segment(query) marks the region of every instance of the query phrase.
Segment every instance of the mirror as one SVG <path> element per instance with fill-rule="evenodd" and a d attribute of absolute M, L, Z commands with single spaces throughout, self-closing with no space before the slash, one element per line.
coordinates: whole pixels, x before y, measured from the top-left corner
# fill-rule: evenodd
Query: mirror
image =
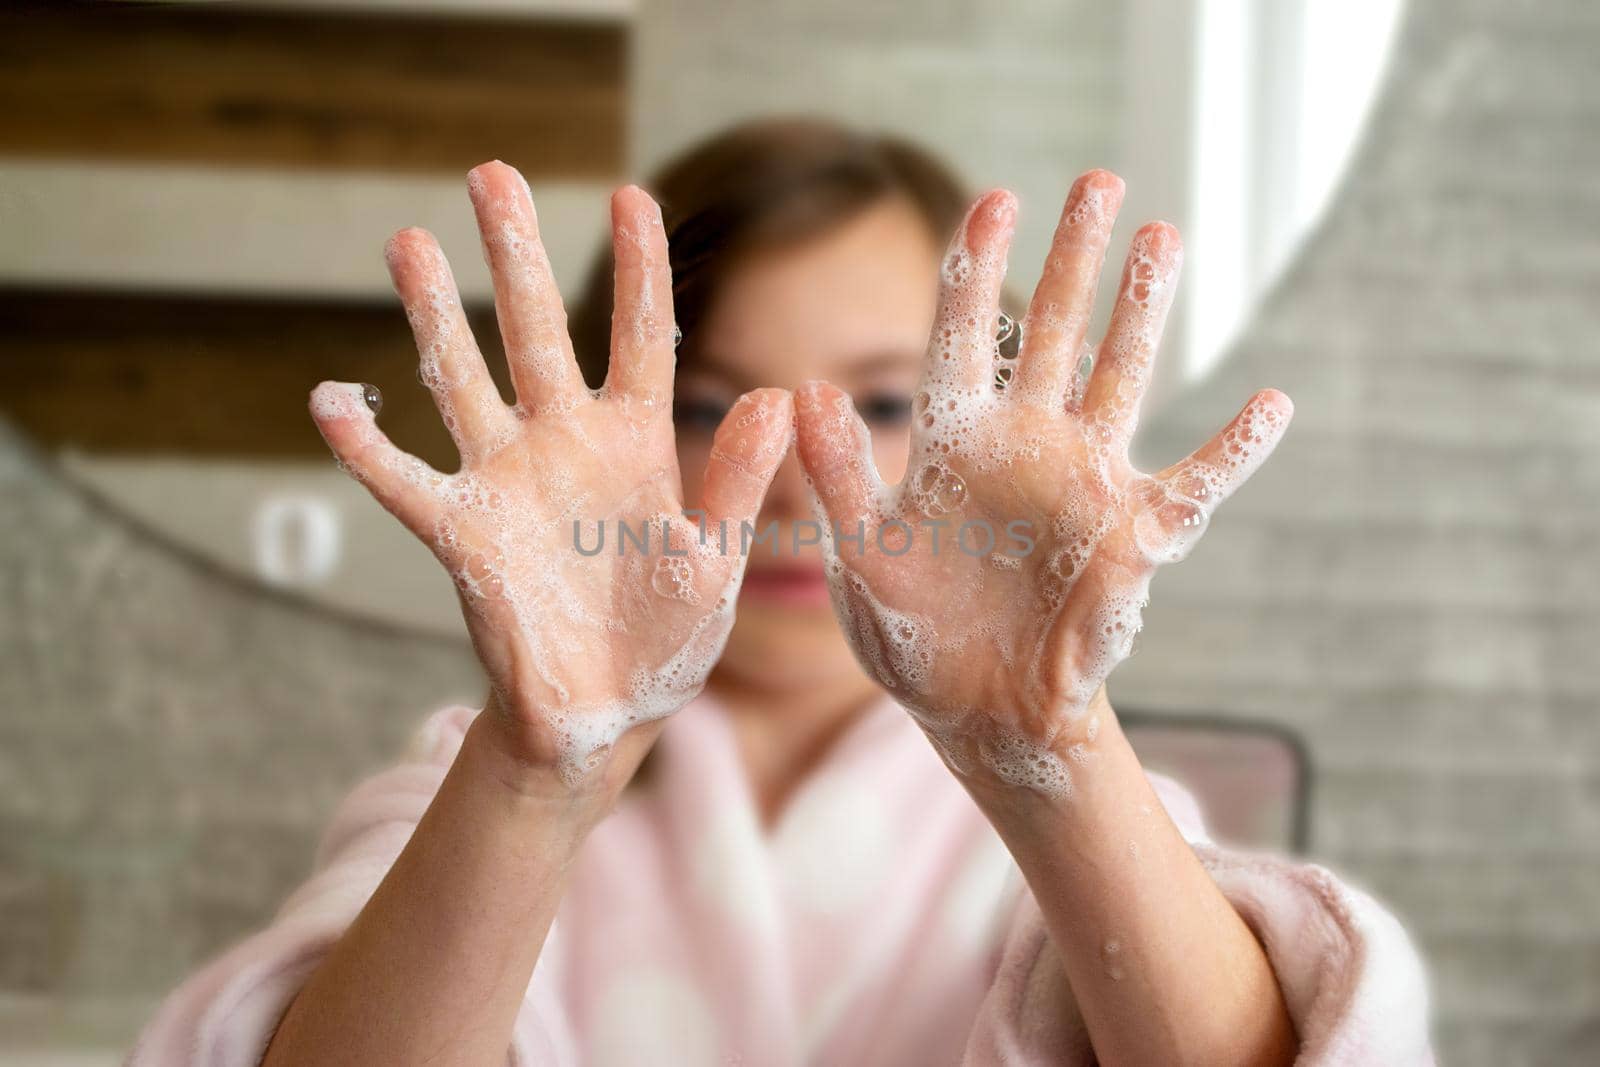
<path fill-rule="evenodd" d="M 453 589 L 417 543 L 332 466 L 302 406 L 308 386 L 325 377 L 373 381 L 385 391 L 390 435 L 448 467 L 453 459 L 411 369 L 412 349 L 380 260 L 383 240 L 402 225 L 424 225 L 442 237 L 487 347 L 494 343 L 488 285 L 460 175 L 478 160 L 500 155 L 529 169 L 552 259 L 566 291 L 575 290 L 602 236 L 608 190 L 718 127 L 753 115 L 812 110 L 908 135 L 952 159 L 974 185 L 1007 184 L 1023 198 L 1011 277 L 1032 286 L 1066 185 L 1083 168 L 1109 165 L 1129 181 L 1118 246 L 1142 218 L 1167 217 L 1185 230 L 1189 263 L 1152 403 L 1207 371 L 1313 224 L 1359 136 L 1397 21 L 1398 0 L 1093 4 L 871 5 L 785 4 L 766 14 L 712 2 L 583 5 L 557 3 L 380 5 L 373 16 L 330 2 L 245 13 L 184 4 L 153 10 L 38 15 L 25 31 L 40 42 L 72 36 L 66 69 L 10 72 L 76 88 L 11 139 L 27 149 L 0 160 L 0 181 L 14 235 L 0 255 L 23 371 L 7 400 L 9 416 L 60 456 L 66 472 L 136 520 L 240 574 L 360 615 L 443 633 L 460 632 Z M 104 116 L 136 94 L 141 77 L 185 88 L 114 129 Z M 437 54 L 463 56 L 458 72 L 417 74 L 396 57 L 424 39 Z M 295 78 L 316 101 L 318 119 L 299 114 L 280 86 Z M 157 51 L 185 71 L 144 69 Z M 207 33 L 234 41 L 228 49 L 205 48 Z"/>

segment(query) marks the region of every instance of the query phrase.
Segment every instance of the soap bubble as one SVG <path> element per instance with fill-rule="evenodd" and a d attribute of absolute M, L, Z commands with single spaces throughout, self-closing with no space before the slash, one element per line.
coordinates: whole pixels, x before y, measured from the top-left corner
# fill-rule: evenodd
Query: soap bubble
<path fill-rule="evenodd" d="M 931 516 L 941 515 L 960 508 L 967 499 L 967 487 L 961 476 L 941 464 L 931 463 L 918 470 L 913 487 L 918 504 L 925 513 Z"/>
<path fill-rule="evenodd" d="M 380 412 L 383 404 L 383 397 L 381 392 L 376 386 L 369 383 L 362 383 L 361 388 L 363 401 L 375 416 Z"/>
<path fill-rule="evenodd" d="M 997 354 L 1002 360 L 1014 360 L 1018 356 L 1023 338 L 1023 328 L 1021 323 L 1003 311 L 998 314 L 995 339 Z"/>
<path fill-rule="evenodd" d="M 1086 341 L 1082 346 L 1073 377 L 1068 398 L 1069 407 L 1080 408 L 1096 361 L 1096 348 Z"/>
<path fill-rule="evenodd" d="M 662 556 L 657 560 L 652 577 L 652 587 L 656 593 L 669 598 L 688 601 L 694 599 L 694 592 L 692 583 L 693 573 L 688 561 L 682 558 Z"/>

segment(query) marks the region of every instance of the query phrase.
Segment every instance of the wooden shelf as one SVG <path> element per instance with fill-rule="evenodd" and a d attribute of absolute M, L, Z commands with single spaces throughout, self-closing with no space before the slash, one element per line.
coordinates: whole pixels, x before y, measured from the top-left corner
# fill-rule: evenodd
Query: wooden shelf
<path fill-rule="evenodd" d="M 621 20 L 564 19 L 342 12 L 318 8 L 254 9 L 235 5 L 25 4 L 7 5 L 0 24 L 0 154 L 29 157 L 177 161 L 227 165 L 460 172 L 485 159 L 520 153 L 529 175 L 608 179 L 622 172 L 624 157 L 628 26 Z"/>
<path fill-rule="evenodd" d="M 196 298 L 89 291 L 0 289 L 0 335 L 8 338 L 0 363 L 0 412 L 40 444 L 102 454 L 325 459 L 328 453 L 305 409 L 308 391 L 323 378 L 378 384 L 385 397 L 381 423 L 395 442 L 445 471 L 456 468 L 455 450 L 416 374 L 417 357 L 404 313 L 396 302 L 319 302 L 270 299 Z M 511 396 L 492 308 L 479 305 L 468 310 L 473 330 L 504 396 Z"/>

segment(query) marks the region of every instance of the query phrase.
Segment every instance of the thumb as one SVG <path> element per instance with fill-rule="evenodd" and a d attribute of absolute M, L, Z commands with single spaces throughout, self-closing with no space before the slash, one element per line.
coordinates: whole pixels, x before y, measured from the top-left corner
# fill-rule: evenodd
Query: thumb
<path fill-rule="evenodd" d="M 851 527 L 870 518 L 882 483 L 872 459 L 869 433 L 847 393 L 826 382 L 812 381 L 803 386 L 795 395 L 797 449 L 802 466 L 833 524 Z"/>

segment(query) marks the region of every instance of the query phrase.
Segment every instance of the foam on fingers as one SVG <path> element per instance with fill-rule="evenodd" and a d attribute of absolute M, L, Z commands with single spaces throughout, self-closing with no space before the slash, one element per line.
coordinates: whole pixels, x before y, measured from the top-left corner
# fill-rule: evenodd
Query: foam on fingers
<path fill-rule="evenodd" d="M 1266 389 L 1255 394 L 1232 420 L 1209 441 L 1185 459 L 1161 472 L 1155 478 L 1167 494 L 1205 503 L 1208 508 L 1214 508 L 1239 488 L 1268 458 L 1286 431 L 1294 411 L 1291 399 L 1277 389 Z"/>
<path fill-rule="evenodd" d="M 1009 248 L 1014 233 L 1017 207 L 1015 196 L 1005 190 L 993 190 L 973 203 L 942 261 L 939 306 L 925 370 L 925 385 L 993 391 L 995 372 L 993 343 Z"/>
<path fill-rule="evenodd" d="M 847 393 L 825 381 L 809 381 L 794 394 L 797 451 L 805 474 L 826 515 L 833 522 L 848 525 L 869 515 L 884 488 L 872 459 L 870 433 Z"/>
<path fill-rule="evenodd" d="M 503 402 L 471 334 L 449 264 L 433 235 L 424 230 L 410 227 L 395 234 L 385 247 L 385 257 L 395 289 L 406 311 L 419 355 L 418 377 L 430 391 L 443 421 L 465 462 L 503 446 L 515 431 L 515 418 Z"/>
<path fill-rule="evenodd" d="M 1168 311 L 1172 303 L 1183 258 L 1182 241 L 1175 227 L 1163 221 L 1144 225 L 1134 236 L 1124 268 L 1121 285 L 1108 330 L 1100 345 L 1082 404 L 1083 412 L 1104 430 L 1106 438 L 1124 449 L 1137 427 L 1139 409 L 1150 378 Z"/>
<path fill-rule="evenodd" d="M 725 522 L 732 526 L 755 519 L 770 481 L 788 451 L 793 435 L 794 412 L 791 395 L 784 389 L 764 388 L 742 395 L 717 428 L 704 480 L 704 498 L 709 523 Z"/>
<path fill-rule="evenodd" d="M 569 408 L 587 394 L 567 333 L 567 318 L 542 241 L 530 189 L 520 173 L 498 160 L 481 165 L 469 173 L 468 186 L 494 288 L 496 312 L 520 406 L 530 411 Z"/>
<path fill-rule="evenodd" d="M 612 394 L 627 393 L 663 412 L 670 404 L 675 357 L 676 333 L 667 243 L 660 208 L 644 190 L 631 185 L 618 190 L 611 199 L 614 290 L 610 367 L 605 388 Z"/>
<path fill-rule="evenodd" d="M 1256 471 L 1272 452 L 1285 432 L 1293 415 L 1293 403 L 1287 395 L 1275 389 L 1266 389 L 1257 393 L 1216 437 L 1198 452 L 1196 459 L 1227 472 L 1218 487 L 1223 499 L 1235 490 Z"/>
<path fill-rule="evenodd" d="M 1110 235 L 1122 202 L 1125 186 L 1120 178 L 1106 170 L 1093 170 L 1079 177 L 1070 191 L 1060 216 L 1046 264 L 1029 306 L 1022 343 L 1021 364 L 1012 395 L 1050 410 L 1070 409 L 1078 400 L 1074 387 Z"/>
<path fill-rule="evenodd" d="M 312 390 L 308 403 L 309 412 L 342 468 L 370 491 L 377 501 L 416 533 L 424 524 L 423 491 L 443 482 L 444 476 L 417 457 L 398 449 L 376 424 L 376 415 L 382 404 L 381 393 L 372 385 L 325 380 Z"/>

